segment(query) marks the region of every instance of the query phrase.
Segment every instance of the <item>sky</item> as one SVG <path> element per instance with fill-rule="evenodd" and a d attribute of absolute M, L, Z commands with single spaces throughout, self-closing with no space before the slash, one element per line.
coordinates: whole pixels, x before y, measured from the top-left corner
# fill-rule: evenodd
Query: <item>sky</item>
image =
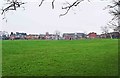
<path fill-rule="evenodd" d="M 109 3 L 110 1 L 105 0 L 103 1 L 95 0 L 91 0 L 89 3 L 87 0 L 83 2 L 80 3 L 79 6 L 73 8 L 69 11 L 67 15 L 59 17 L 59 15 L 66 12 L 66 11 L 61 9 L 62 5 L 63 7 L 66 0 L 57 0 L 55 3 L 55 9 L 52 9 L 50 0 L 49 1 L 47 0 L 43 3 L 41 7 L 38 7 L 39 3 L 40 0 L 31 0 L 31 3 L 30 0 L 23 0 L 27 2 L 23 7 L 25 7 L 25 9 L 21 7 L 15 11 L 10 11 L 6 14 L 7 20 L 7 22 L 4 21 L 6 20 L 2 20 L 3 15 L 0 15 L 1 19 L 0 22 L 1 20 L 0 26 L 0 30 L 9 32 L 24 32 L 30 34 L 43 34 L 47 32 L 51 33 L 55 33 L 56 30 L 61 32 L 62 33 L 82 33 L 96 32 L 98 34 L 102 33 L 101 26 L 106 26 L 109 21 L 110 21 L 112 17 L 108 12 L 108 10 L 103 10 Z M 4 3 L 4 1 L 1 1 L 0 4 L 2 4 L 0 7 L 2 7 Z M 67 0 L 71 3 L 77 0 Z"/>

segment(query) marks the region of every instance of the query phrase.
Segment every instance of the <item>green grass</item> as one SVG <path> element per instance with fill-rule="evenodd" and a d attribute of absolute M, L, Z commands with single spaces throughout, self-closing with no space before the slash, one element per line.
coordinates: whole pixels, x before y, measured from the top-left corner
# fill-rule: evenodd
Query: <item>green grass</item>
<path fill-rule="evenodd" d="M 2 75 L 5 76 L 114 76 L 118 75 L 118 40 L 116 39 L 95 39 L 93 40 L 58 40 L 60 41 L 54 40 L 56 41 L 48 40 L 13 40 L 3 41 L 2 44 Z"/>

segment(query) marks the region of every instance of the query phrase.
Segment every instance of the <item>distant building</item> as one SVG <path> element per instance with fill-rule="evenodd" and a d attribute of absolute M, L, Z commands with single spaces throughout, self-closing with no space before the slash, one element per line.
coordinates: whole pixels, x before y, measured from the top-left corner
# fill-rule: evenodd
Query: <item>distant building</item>
<path fill-rule="evenodd" d="M 106 38 L 106 34 L 102 34 L 101 33 L 100 38 Z"/>
<path fill-rule="evenodd" d="M 39 35 L 37 34 L 28 34 L 30 35 L 26 35 L 25 39 L 39 39 Z"/>
<path fill-rule="evenodd" d="M 25 39 L 27 34 L 25 33 L 16 32 L 16 33 L 11 32 L 9 40 L 10 39 L 12 40 L 17 39 Z"/>
<path fill-rule="evenodd" d="M 86 38 L 86 34 L 82 33 L 76 33 L 76 39 L 79 39 Z"/>
<path fill-rule="evenodd" d="M 113 39 L 116 38 L 120 38 L 120 33 L 118 32 L 110 32 L 112 33 L 102 34 L 99 36 L 102 38 L 109 38 Z"/>
<path fill-rule="evenodd" d="M 112 37 L 113 38 L 120 38 L 120 33 L 118 32 L 113 32 L 111 33 Z"/>
<path fill-rule="evenodd" d="M 96 38 L 101 38 L 101 35 L 97 35 Z"/>
<path fill-rule="evenodd" d="M 47 31 L 46 34 L 40 34 L 39 37 L 40 39 L 51 40 L 59 40 L 60 39 L 60 35 L 53 34 L 49 34 Z"/>
<path fill-rule="evenodd" d="M 63 39 L 68 40 L 72 40 L 76 38 L 76 37 L 75 33 L 63 33 Z"/>
<path fill-rule="evenodd" d="M 88 37 L 91 38 L 97 38 L 97 34 L 94 32 L 92 32 L 88 34 Z"/>
<path fill-rule="evenodd" d="M 22 33 L 16 32 L 15 37 L 16 35 L 16 39 L 25 39 L 25 38 L 27 34 L 26 33 Z"/>
<path fill-rule="evenodd" d="M 46 39 L 46 35 L 44 34 L 40 34 L 39 37 L 39 39 L 43 39 L 42 40 Z"/>

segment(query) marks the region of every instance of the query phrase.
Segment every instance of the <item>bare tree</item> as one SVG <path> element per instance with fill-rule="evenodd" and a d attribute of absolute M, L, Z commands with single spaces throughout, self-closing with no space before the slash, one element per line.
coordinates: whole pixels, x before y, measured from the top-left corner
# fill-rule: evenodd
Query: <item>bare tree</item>
<path fill-rule="evenodd" d="M 72 7 L 76 7 L 77 6 L 83 1 L 85 0 L 77 0 L 71 4 L 69 2 L 65 2 L 69 5 L 61 8 L 66 10 L 66 12 L 64 13 L 59 15 L 62 16 L 63 16 L 67 14 Z"/>
<path fill-rule="evenodd" d="M 6 0 L 6 5 L 9 5 L 7 7 L 3 7 L 2 10 L 2 14 L 1 12 L 2 15 L 6 13 L 7 11 L 11 10 L 15 10 L 20 7 L 22 7 L 20 6 L 26 3 L 19 0 Z"/>
<path fill-rule="evenodd" d="M 113 15 L 113 19 L 107 24 L 111 27 L 109 28 L 113 28 L 115 30 L 120 32 L 120 1 L 118 0 L 113 0 L 113 4 L 111 5 L 109 5 L 106 7 L 110 9 L 109 13 L 112 15 Z M 7 12 L 11 10 L 17 10 L 17 8 L 20 8 L 23 4 L 27 3 L 22 1 L 23 0 L 5 0 L 5 2 L 7 6 L 8 7 L 4 7 L 3 6 L 1 15 L 4 15 L 4 18 L 2 19 L 6 19 L 5 18 L 6 11 Z M 68 14 L 68 13 L 72 8 L 77 6 L 80 5 L 81 1 L 82 2 L 86 0 L 77 0 L 73 1 L 72 3 L 70 3 L 67 1 L 66 0 L 66 5 L 63 7 L 62 5 L 61 9 L 65 10 L 65 13 L 60 14 L 59 16 L 63 16 L 67 14 Z M 54 4 L 55 6 L 55 1 L 57 0 L 52 0 L 51 3 L 52 9 L 56 8 L 55 7 Z M 45 1 L 46 0 L 41 0 L 39 4 L 39 7 L 42 6 L 42 5 Z M 86 1 L 91 2 L 89 0 Z"/>
<path fill-rule="evenodd" d="M 109 27 L 107 26 L 101 26 L 102 33 L 103 33 L 105 38 L 109 37 L 107 36 L 111 37 L 112 40 L 112 34 L 108 34 L 109 32 Z"/>
<path fill-rule="evenodd" d="M 116 32 L 119 32 L 120 34 L 120 25 L 119 20 L 114 20 L 110 21 L 107 25 L 109 26 L 109 28 Z"/>
<path fill-rule="evenodd" d="M 20 8 L 23 4 L 27 3 L 20 0 L 5 0 L 5 2 L 7 6 L 8 7 L 3 7 L 2 10 L 1 16 L 2 15 L 11 10 L 17 10 L 17 8 Z M 59 15 L 62 16 L 63 16 L 67 14 L 72 7 L 76 7 L 77 6 L 83 1 L 86 1 L 84 0 L 77 0 L 72 3 L 72 4 L 66 1 L 66 6 L 63 7 L 63 5 L 61 9 L 66 10 L 66 12 L 62 14 Z M 53 10 L 55 6 L 54 5 L 54 4 L 56 0 L 52 0 L 51 4 L 52 2 L 51 6 L 52 4 L 52 8 Z M 41 0 L 39 6 L 39 7 L 43 5 L 41 4 L 43 4 L 45 0 Z M 90 0 L 86 0 L 88 1 Z"/>
<path fill-rule="evenodd" d="M 109 12 L 112 16 L 113 14 L 113 16 L 112 20 L 108 23 L 108 26 L 114 30 L 115 31 L 119 32 L 120 34 L 120 1 L 118 0 L 113 0 L 113 1 L 112 5 L 108 5 L 107 8 L 109 8 Z"/>
<path fill-rule="evenodd" d="M 107 34 L 109 31 L 109 27 L 107 26 L 101 26 L 101 29 L 104 34 Z"/>
<path fill-rule="evenodd" d="M 16 9 L 21 7 L 22 5 L 26 3 L 27 2 L 23 2 L 22 0 L 5 0 L 5 2 L 8 6 L 7 7 L 3 7 L 2 9 L 2 13 L 0 14 L 5 14 L 7 11 L 12 10 L 16 10 Z M 118 0 L 113 0 L 113 5 L 108 5 L 107 8 L 113 9 L 115 10 L 110 10 L 110 14 L 114 15 L 114 18 L 111 20 L 113 20 L 119 17 L 120 19 L 119 14 L 120 16 L 120 10 L 116 9 L 117 8 L 115 7 L 120 7 L 120 1 Z M 63 16 L 67 14 L 71 8 L 78 6 L 81 2 L 86 1 L 84 0 L 77 0 L 73 1 L 72 3 L 69 3 L 67 0 L 66 2 L 66 6 L 63 7 L 63 5 L 61 9 L 66 10 L 66 12 L 62 14 L 59 15 L 62 16 Z M 52 4 L 52 8 L 53 10 L 55 6 L 54 5 L 54 4 L 56 0 L 52 0 L 51 4 L 52 2 L 51 6 Z M 41 0 L 39 6 L 39 7 L 43 5 L 41 4 L 43 4 L 45 0 Z M 90 0 L 86 0 L 89 2 L 90 2 Z M 120 9 L 120 8 L 119 8 L 119 9 Z"/>
<path fill-rule="evenodd" d="M 7 20 L 5 16 L 6 12 L 10 11 L 11 10 L 18 10 L 16 9 L 22 7 L 20 6 L 26 3 L 19 0 L 5 0 L 6 2 L 4 3 L 8 6 L 6 7 L 2 7 L 1 11 L 2 10 L 1 16 L 2 15 L 4 15 L 3 19 L 6 19 L 6 23 L 7 21 Z M 23 6 L 23 8 L 24 8 L 24 7 Z"/>

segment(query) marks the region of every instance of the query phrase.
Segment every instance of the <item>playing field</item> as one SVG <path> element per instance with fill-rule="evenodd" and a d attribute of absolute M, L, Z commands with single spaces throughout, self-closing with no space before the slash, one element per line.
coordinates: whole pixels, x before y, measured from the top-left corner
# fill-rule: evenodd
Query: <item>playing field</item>
<path fill-rule="evenodd" d="M 2 75 L 5 76 L 114 76 L 118 75 L 118 40 L 116 39 L 89 39 L 87 40 L 7 40 L 2 42 Z"/>

